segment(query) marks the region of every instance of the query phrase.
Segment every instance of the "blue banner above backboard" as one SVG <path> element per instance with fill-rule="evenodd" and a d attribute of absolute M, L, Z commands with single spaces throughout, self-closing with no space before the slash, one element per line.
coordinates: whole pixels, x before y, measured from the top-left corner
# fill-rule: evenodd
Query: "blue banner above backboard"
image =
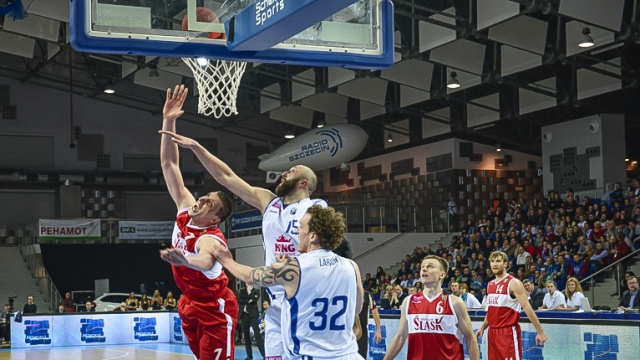
<path fill-rule="evenodd" d="M 262 213 L 258 210 L 251 210 L 233 214 L 230 216 L 231 226 L 231 232 L 250 230 L 257 229 L 261 228 L 262 222 Z"/>
<path fill-rule="evenodd" d="M 227 45 L 230 51 L 264 51 L 292 37 L 310 26 L 327 18 L 346 7 L 356 2 L 355 0 L 258 0 L 229 20 L 225 22 L 225 26 L 227 34 Z"/>

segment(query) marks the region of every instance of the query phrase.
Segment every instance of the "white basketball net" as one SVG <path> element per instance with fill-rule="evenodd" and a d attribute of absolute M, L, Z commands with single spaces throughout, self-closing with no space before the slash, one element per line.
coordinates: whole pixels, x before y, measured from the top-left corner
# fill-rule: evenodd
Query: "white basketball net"
<path fill-rule="evenodd" d="M 206 60 L 202 58 L 182 58 L 192 71 L 197 84 L 199 95 L 198 112 L 207 116 L 212 115 L 216 118 L 227 116 L 238 113 L 236 106 L 236 99 L 241 79 L 246 67 L 246 62 L 215 60 Z"/>

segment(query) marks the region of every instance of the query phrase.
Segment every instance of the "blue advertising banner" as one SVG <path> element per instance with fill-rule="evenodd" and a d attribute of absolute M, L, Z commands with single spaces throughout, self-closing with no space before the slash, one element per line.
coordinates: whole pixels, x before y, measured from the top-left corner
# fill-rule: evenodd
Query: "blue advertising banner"
<path fill-rule="evenodd" d="M 232 232 L 249 230 L 261 228 L 262 222 L 262 213 L 258 210 L 249 210 L 251 211 L 246 211 L 232 214 L 230 217 L 231 227 Z"/>

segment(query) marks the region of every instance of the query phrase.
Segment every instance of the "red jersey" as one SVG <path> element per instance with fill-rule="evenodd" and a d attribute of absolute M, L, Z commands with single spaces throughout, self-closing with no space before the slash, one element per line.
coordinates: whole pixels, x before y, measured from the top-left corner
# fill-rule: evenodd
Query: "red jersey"
<path fill-rule="evenodd" d="M 421 292 L 412 295 L 407 302 L 406 317 L 408 329 L 408 351 L 407 359 L 414 359 L 459 360 L 464 358 L 462 334 L 458 327 L 458 319 L 452 304 L 451 295 L 441 293 L 430 299 Z"/>
<path fill-rule="evenodd" d="M 521 306 L 517 299 L 512 298 L 510 294 L 510 284 L 517 279 L 510 275 L 508 275 L 499 280 L 495 279 L 490 282 L 487 287 L 487 302 L 488 308 L 486 318 L 490 328 L 496 328 L 509 327 L 518 324 L 520 318 Z"/>
<path fill-rule="evenodd" d="M 171 266 L 176 284 L 185 296 L 192 300 L 204 302 L 219 298 L 220 291 L 227 287 L 228 279 L 226 275 L 222 270 L 222 267 L 217 261 L 213 268 L 204 272 L 200 271 L 184 266 Z M 187 257 L 197 255 L 196 249 L 198 241 L 204 236 L 209 236 L 219 241 L 226 246 L 227 245 L 225 237 L 216 225 L 202 228 L 191 224 L 191 218 L 188 214 L 188 209 L 184 209 L 177 214 L 172 240 L 172 248 L 179 249 Z"/>

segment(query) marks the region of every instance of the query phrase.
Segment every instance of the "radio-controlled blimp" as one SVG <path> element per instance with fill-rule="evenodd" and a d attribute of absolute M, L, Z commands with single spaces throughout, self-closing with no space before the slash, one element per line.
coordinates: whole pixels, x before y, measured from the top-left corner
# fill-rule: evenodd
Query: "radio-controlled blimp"
<path fill-rule="evenodd" d="M 260 156 L 261 161 L 259 165 L 260 169 L 266 171 L 285 171 L 296 165 L 304 165 L 314 170 L 321 170 L 336 167 L 343 163 L 350 161 L 361 153 L 367 143 L 368 135 L 362 128 L 351 124 L 336 124 L 338 125 L 327 126 L 310 130 L 283 145 L 270 154 Z"/>

